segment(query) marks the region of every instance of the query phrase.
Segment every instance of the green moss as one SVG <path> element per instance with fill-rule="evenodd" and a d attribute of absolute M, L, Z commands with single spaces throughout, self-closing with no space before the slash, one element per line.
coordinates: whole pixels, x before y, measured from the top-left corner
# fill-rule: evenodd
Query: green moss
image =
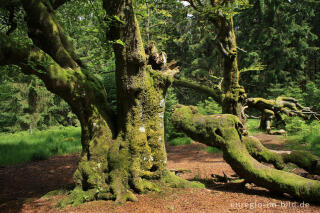
<path fill-rule="evenodd" d="M 320 174 L 320 159 L 316 156 L 315 156 L 310 153 L 306 151 L 293 151 L 289 154 L 283 154 L 284 161 L 287 162 L 293 163 L 300 167 L 300 168 L 304 168 L 304 169 L 312 174 Z"/>
<path fill-rule="evenodd" d="M 165 185 L 170 187 L 177 188 L 205 188 L 205 185 L 199 182 L 195 181 L 188 181 L 175 175 L 174 173 L 170 172 L 168 172 L 163 179 Z"/>
<path fill-rule="evenodd" d="M 247 149 L 251 156 L 260 161 L 273 164 L 277 169 L 283 169 L 285 166 L 284 160 L 283 160 L 281 155 L 271 151 L 263 146 L 257 138 L 253 137 L 243 137 L 243 141 L 245 144 Z"/>
<path fill-rule="evenodd" d="M 83 190 L 79 188 L 75 188 L 68 196 L 68 197 L 62 200 L 56 204 L 56 207 L 64 208 L 65 207 L 68 205 L 76 206 L 84 203 L 90 201 L 95 200 L 96 190 L 97 189 L 92 189 L 87 191 L 83 191 Z"/>
<path fill-rule="evenodd" d="M 41 197 L 42 198 L 48 198 L 59 195 L 67 195 L 69 192 L 69 190 L 64 188 L 60 189 L 59 189 L 51 191 Z"/>

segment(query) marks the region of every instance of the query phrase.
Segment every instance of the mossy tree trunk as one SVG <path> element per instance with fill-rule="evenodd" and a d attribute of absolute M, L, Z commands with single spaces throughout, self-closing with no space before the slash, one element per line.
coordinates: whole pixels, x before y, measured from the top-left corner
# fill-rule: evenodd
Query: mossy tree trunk
<path fill-rule="evenodd" d="M 227 19 L 224 15 L 219 16 L 213 21 L 215 25 L 219 32 L 217 38 L 218 47 L 223 56 L 224 60 L 222 91 L 223 91 L 222 108 L 223 113 L 236 115 L 245 124 L 245 118 L 243 114 L 243 106 L 242 104 L 246 97 L 245 91 L 243 87 L 239 85 L 239 77 L 240 73 L 239 71 L 238 64 L 237 49 L 236 38 L 234 30 L 233 18 Z"/>
<path fill-rule="evenodd" d="M 27 15 L 28 35 L 33 40 L 34 46 L 15 42 L 8 36 L 0 33 L 0 65 L 19 65 L 23 73 L 36 75 L 43 80 L 48 90 L 62 97 L 70 106 L 81 122 L 82 138 L 81 136 L 82 148 L 81 158 L 74 176 L 75 188 L 68 197 L 60 204 L 77 204 L 87 201 L 98 199 L 113 199 L 120 203 L 136 199 L 133 192 L 141 193 L 150 190 L 159 190 L 163 185 L 176 186 L 197 186 L 177 177 L 170 173 L 166 165 L 167 158 L 165 150 L 163 121 L 166 91 L 172 81 L 172 76 L 178 71 L 169 69 L 153 70 L 147 63 L 138 25 L 132 6 L 132 1 L 104 1 L 104 7 L 111 22 L 108 34 L 109 39 L 114 42 L 114 50 L 116 58 L 116 79 L 118 107 L 117 112 L 113 112 L 109 106 L 106 93 L 102 84 L 86 67 L 77 57 L 71 44 L 66 37 L 55 16 L 54 10 L 64 2 L 61 1 L 33 0 L 20 0 Z"/>

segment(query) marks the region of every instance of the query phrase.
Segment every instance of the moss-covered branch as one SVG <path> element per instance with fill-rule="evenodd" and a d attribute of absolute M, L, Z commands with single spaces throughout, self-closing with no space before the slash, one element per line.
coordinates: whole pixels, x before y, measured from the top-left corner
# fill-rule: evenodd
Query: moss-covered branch
<path fill-rule="evenodd" d="M 260 126 L 261 129 L 267 130 L 268 133 L 272 134 L 271 129 L 271 121 L 275 118 L 276 123 L 280 124 L 285 125 L 284 118 L 283 120 L 282 114 L 285 114 L 289 116 L 299 116 L 305 119 L 309 118 L 310 114 L 316 116 L 316 113 L 311 111 L 309 107 L 305 107 L 300 104 L 297 100 L 291 97 L 283 97 L 279 96 L 276 100 L 270 100 L 262 98 L 248 98 L 246 101 L 248 107 L 256 109 L 260 111 L 262 115 L 261 117 Z"/>
<path fill-rule="evenodd" d="M 306 151 L 291 151 L 287 153 L 281 153 L 270 150 L 263 146 L 257 138 L 251 136 L 249 137 L 243 137 L 243 141 L 246 146 L 249 154 L 259 161 L 269 163 L 274 165 L 278 169 L 283 169 L 286 163 L 293 163 L 302 168 L 311 174 L 320 175 L 320 159 L 316 156 Z"/>
<path fill-rule="evenodd" d="M 65 35 L 63 30 L 57 20 L 55 16 L 55 12 L 52 5 L 50 1 L 40 0 L 21 0 L 24 10 L 26 11 L 27 17 L 26 19 L 28 27 L 28 33 L 29 37 L 33 40 L 34 44 L 47 53 L 63 68 L 74 68 L 78 67 L 82 65 L 80 61 L 77 58 L 72 45 Z"/>
<path fill-rule="evenodd" d="M 226 114 L 220 115 L 203 116 L 198 113 L 196 107 L 178 106 L 175 110 L 172 116 L 172 120 L 175 127 L 183 131 L 193 139 L 208 145 L 220 148 L 223 152 L 223 157 L 236 173 L 247 181 L 266 188 L 272 191 L 283 193 L 287 193 L 299 199 L 302 199 L 306 201 L 319 202 L 320 200 L 320 182 L 318 181 L 307 179 L 297 175 L 268 167 L 260 163 L 251 156 L 248 151 L 239 132 L 239 119 L 235 116 Z"/>
<path fill-rule="evenodd" d="M 64 69 L 50 56 L 37 47 L 32 45 L 14 41 L 8 36 L 0 32 L 0 66 L 7 65 L 16 65 L 20 67 L 22 72 L 29 75 L 31 74 L 39 77 L 45 84 L 48 90 L 62 97 L 66 102 L 70 104 L 73 110 L 77 114 L 78 118 L 80 114 L 89 113 L 80 107 L 80 103 L 85 102 L 84 98 L 89 97 L 93 100 L 92 104 L 96 104 L 100 107 L 99 111 L 104 115 L 110 126 L 113 126 L 114 113 L 107 102 L 106 93 L 102 83 L 96 79 L 93 75 L 85 70 L 82 70 L 80 67 L 73 69 L 68 68 Z"/>
<path fill-rule="evenodd" d="M 63 72 L 63 69 L 48 55 L 36 47 L 22 42 L 19 43 L 13 40 L 8 36 L 3 33 L 0 33 L 0 65 L 17 65 L 23 68 L 22 71 L 28 74 L 32 74 L 36 75 L 42 79 L 46 77 L 46 76 L 55 75 L 59 72 Z"/>
<path fill-rule="evenodd" d="M 174 87 L 184 87 L 193 89 L 200 92 L 204 93 L 213 98 L 213 100 L 214 100 L 220 104 L 222 103 L 223 94 L 222 93 L 221 89 L 217 86 L 212 88 L 202 85 L 198 83 L 189 81 L 190 80 L 182 79 L 174 79 L 173 84 Z"/>

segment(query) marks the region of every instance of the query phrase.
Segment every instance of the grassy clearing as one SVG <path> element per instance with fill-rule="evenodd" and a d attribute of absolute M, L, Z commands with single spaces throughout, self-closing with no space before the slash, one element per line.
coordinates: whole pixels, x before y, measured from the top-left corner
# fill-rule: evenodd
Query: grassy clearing
<path fill-rule="evenodd" d="M 255 135 L 260 132 L 262 131 L 259 128 L 260 120 L 258 119 L 248 119 L 247 122 L 247 128 L 250 135 Z"/>
<path fill-rule="evenodd" d="M 47 130 L 34 132 L 31 136 L 27 131 L 10 134 L 0 134 L 0 166 L 15 164 L 24 162 L 41 160 L 48 159 L 50 156 L 67 154 L 81 151 L 81 129 L 76 127 L 55 127 Z"/>
<path fill-rule="evenodd" d="M 310 151 L 314 154 L 320 156 L 320 125 L 319 121 L 314 121 L 307 123 L 303 120 L 297 117 L 286 117 L 286 122 L 287 124 L 286 129 L 288 133 L 287 141 L 287 145 L 289 149 L 294 150 L 306 150 Z"/>
<path fill-rule="evenodd" d="M 204 150 L 209 153 L 221 153 L 223 152 L 219 149 L 215 147 L 209 146 L 207 146 Z"/>
<path fill-rule="evenodd" d="M 192 142 L 192 140 L 190 138 L 186 137 L 179 137 L 177 138 L 172 139 L 174 140 L 169 141 L 169 143 L 171 146 L 175 146 L 182 145 L 191 144 Z"/>

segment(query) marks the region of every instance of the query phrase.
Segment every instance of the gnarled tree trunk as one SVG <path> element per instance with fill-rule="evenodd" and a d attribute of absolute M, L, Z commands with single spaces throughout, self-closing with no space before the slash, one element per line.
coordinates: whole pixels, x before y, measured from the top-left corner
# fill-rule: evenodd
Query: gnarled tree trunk
<path fill-rule="evenodd" d="M 104 1 L 104 7 L 111 22 L 108 37 L 114 44 L 114 50 L 116 58 L 116 79 L 118 107 L 117 112 L 113 112 L 109 106 L 106 93 L 102 84 L 86 67 L 77 57 L 73 50 L 72 45 L 67 39 L 55 16 L 54 9 L 61 5 L 64 1 L 55 6 L 56 1 L 38 0 L 20 0 L 27 15 L 28 34 L 33 41 L 34 45 L 16 43 L 5 34 L 0 34 L 0 65 L 18 64 L 24 73 L 36 75 L 43 80 L 47 88 L 67 101 L 81 122 L 82 137 L 81 135 L 82 150 L 80 162 L 74 176 L 75 188 L 68 197 L 60 205 L 77 204 L 87 201 L 98 199 L 113 199 L 119 203 L 136 199 L 133 192 L 141 193 L 150 190 L 160 190 L 164 185 L 173 187 L 202 186 L 201 184 L 191 183 L 176 176 L 169 171 L 166 165 L 167 158 L 165 150 L 163 121 L 166 91 L 171 83 L 176 70 L 165 69 L 161 70 L 152 70 L 151 66 L 147 65 L 146 57 L 137 21 L 133 10 L 132 1 Z"/>

